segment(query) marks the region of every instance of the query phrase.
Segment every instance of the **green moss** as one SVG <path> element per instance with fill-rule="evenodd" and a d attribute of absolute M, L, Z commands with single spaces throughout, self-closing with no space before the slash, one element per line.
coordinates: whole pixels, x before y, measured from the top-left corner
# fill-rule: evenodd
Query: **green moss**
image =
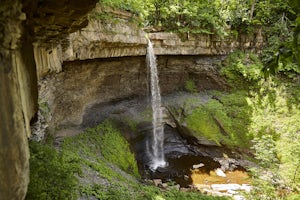
<path fill-rule="evenodd" d="M 216 125 L 210 113 L 203 107 L 199 107 L 190 115 L 186 119 L 188 127 L 194 131 L 196 135 L 194 136 L 203 136 L 210 140 L 214 141 L 219 144 L 220 140 L 222 137 L 219 127 Z"/>
<path fill-rule="evenodd" d="M 128 117 L 129 118 L 124 118 L 123 121 L 130 127 L 131 131 L 136 132 L 137 131 L 137 127 L 138 123 L 137 121 Z"/>
<path fill-rule="evenodd" d="M 196 93 L 197 92 L 197 88 L 195 82 L 192 80 L 187 80 L 185 83 L 185 88 L 188 92 L 192 93 Z"/>
<path fill-rule="evenodd" d="M 67 152 L 67 155 L 71 155 L 75 152 L 80 155 L 87 158 L 91 157 L 92 158 L 103 157 L 106 161 L 111 163 L 117 166 L 121 169 L 129 173 L 139 177 L 138 171 L 137 164 L 135 160 L 134 154 L 130 151 L 128 142 L 126 141 L 118 130 L 114 128 L 110 122 L 107 121 L 93 128 L 87 130 L 83 133 L 76 136 L 65 139 L 63 145 L 63 150 Z"/>
<path fill-rule="evenodd" d="M 252 136 L 247 134 L 248 132 L 248 127 L 250 123 L 251 111 L 251 107 L 248 105 L 247 98 L 248 93 L 245 91 L 238 91 L 228 94 L 223 94 L 217 93 L 220 97 L 219 100 L 212 99 L 202 106 L 194 110 L 192 114 L 188 116 L 186 120 L 188 127 L 192 129 L 197 135 L 206 137 L 206 138 L 214 141 L 219 144 L 221 143 L 229 146 L 244 147 L 250 147 Z"/>
<path fill-rule="evenodd" d="M 139 177 L 134 156 L 130 151 L 127 141 L 123 138 L 119 131 L 114 128 L 110 122 L 105 122 L 78 135 L 64 139 L 59 151 L 52 146 L 53 142 L 52 138 L 45 144 L 34 142 L 30 142 L 31 157 L 30 162 L 31 169 L 30 172 L 30 182 L 26 199 L 34 200 L 63 199 L 78 199 L 79 194 L 87 199 L 94 198 L 105 200 L 117 200 L 121 199 L 125 200 L 160 199 L 170 200 L 177 199 L 195 199 L 221 200 L 227 198 L 221 197 L 215 197 L 203 195 L 197 192 L 185 192 L 174 190 L 162 192 L 159 188 L 140 183 L 133 177 L 129 177 L 115 167 L 116 166 L 132 174 L 136 177 Z M 101 184 L 97 182 L 89 182 L 86 173 L 91 173 L 99 178 L 107 180 L 109 184 Z M 79 183 L 77 177 L 86 180 Z"/>
<path fill-rule="evenodd" d="M 49 145 L 45 145 L 35 142 L 29 142 L 30 150 L 30 182 L 28 188 L 26 199 L 35 200 L 44 200 L 49 199 L 53 200 L 68 199 L 77 199 L 77 186 L 78 182 L 74 174 L 81 172 L 77 160 L 65 160 L 62 155 L 54 147 Z"/>
<path fill-rule="evenodd" d="M 128 142 L 126 141 L 119 131 L 118 131 L 111 126 L 111 124 L 106 122 L 107 123 L 102 124 L 101 129 L 103 132 L 100 137 L 101 145 L 100 144 L 101 152 L 101 153 L 106 160 L 110 162 L 119 167 L 125 171 L 136 176 L 137 177 L 139 177 L 139 175 L 136 161 L 133 153 L 130 151 Z"/>
<path fill-rule="evenodd" d="M 249 105 L 247 100 L 248 98 L 248 92 L 241 90 L 243 91 L 237 91 L 233 93 L 223 96 L 221 99 L 223 103 L 223 109 L 220 110 L 225 113 L 219 117 L 221 122 L 223 123 L 225 128 L 230 136 L 230 143 L 235 146 L 244 147 L 250 147 L 251 145 L 252 136 L 248 134 L 248 129 L 251 122 L 252 109 Z"/>

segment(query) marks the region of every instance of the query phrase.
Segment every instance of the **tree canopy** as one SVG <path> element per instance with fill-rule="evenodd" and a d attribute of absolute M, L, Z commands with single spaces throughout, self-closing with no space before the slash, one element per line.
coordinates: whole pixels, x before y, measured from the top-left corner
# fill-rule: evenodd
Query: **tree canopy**
<path fill-rule="evenodd" d="M 264 71 L 266 75 L 272 74 L 286 70 L 300 72 L 300 0 L 289 0 L 285 1 L 279 0 L 100 0 L 100 5 L 128 11 L 132 13 L 139 18 L 139 23 L 149 30 L 158 31 L 164 31 L 182 33 L 196 33 L 215 34 L 222 38 L 233 34 L 246 33 L 251 34 L 252 28 L 263 27 L 267 40 L 267 44 L 261 56 L 262 61 L 265 64 Z"/>

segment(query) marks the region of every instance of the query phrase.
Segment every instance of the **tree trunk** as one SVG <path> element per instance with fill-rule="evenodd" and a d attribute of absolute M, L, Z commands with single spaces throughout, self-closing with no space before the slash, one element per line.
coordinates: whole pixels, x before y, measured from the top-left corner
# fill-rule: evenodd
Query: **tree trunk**
<path fill-rule="evenodd" d="M 250 21 L 252 21 L 255 8 L 256 0 L 253 0 L 252 3 L 249 17 Z"/>

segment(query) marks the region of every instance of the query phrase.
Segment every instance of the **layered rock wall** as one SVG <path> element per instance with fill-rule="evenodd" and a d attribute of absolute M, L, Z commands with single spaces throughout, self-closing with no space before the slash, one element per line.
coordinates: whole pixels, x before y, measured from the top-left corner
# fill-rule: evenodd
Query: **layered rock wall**
<path fill-rule="evenodd" d="M 38 79 L 47 75 L 47 74 L 60 72 L 62 69 L 62 62 L 63 62 L 62 58 L 62 54 L 61 45 L 56 45 L 49 47 L 40 46 L 38 43 L 35 43 L 34 48 L 34 53 L 35 61 L 37 68 L 37 73 Z"/>
<path fill-rule="evenodd" d="M 37 92 L 37 75 L 32 42 L 35 41 L 41 46 L 48 48 L 57 42 L 59 44 L 62 39 L 68 34 L 82 28 L 87 22 L 85 17 L 88 11 L 95 6 L 96 0 L 78 0 L 74 1 L 62 0 L 47 1 L 29 0 L 1 0 L 0 7 L 0 90 L 1 94 L 0 99 L 0 149 L 0 200 L 25 199 L 27 187 L 29 180 L 29 159 L 28 138 L 31 134 L 30 123 L 37 111 L 37 103 L 38 99 Z M 47 66 L 47 72 L 50 65 L 57 67 L 58 64 L 52 62 L 52 58 L 46 56 L 50 63 L 38 66 Z"/>
<path fill-rule="evenodd" d="M 59 74 L 48 77 L 42 84 L 44 89 L 40 98 L 48 99 L 52 118 L 51 122 L 53 127 L 69 125 L 78 125 L 82 122 L 84 112 L 91 106 L 95 104 L 118 100 L 135 96 L 147 96 L 147 71 L 145 59 L 148 37 L 154 45 L 155 54 L 159 56 L 158 63 L 161 88 L 164 93 L 169 93 L 183 88 L 187 80 L 193 80 L 199 90 L 212 89 L 223 89 L 227 87 L 225 81 L 220 77 L 218 67 L 224 56 L 236 49 L 255 51 L 259 51 L 264 42 L 261 30 L 257 29 L 252 35 L 241 35 L 237 38 L 221 39 L 212 35 L 201 35 L 166 33 L 146 33 L 134 23 L 130 23 L 128 15 L 117 12 L 117 20 L 111 21 L 102 21 L 91 18 L 87 27 L 71 34 L 60 44 L 55 45 L 47 49 L 38 45 L 35 46 L 35 58 L 38 65 L 38 76 L 43 77 L 52 71 Z"/>
<path fill-rule="evenodd" d="M 244 50 L 259 51 L 264 43 L 264 39 L 262 35 L 261 29 L 256 29 L 252 35 L 241 35 L 237 38 L 226 38 L 222 39 L 214 35 L 202 34 L 181 34 L 164 32 L 152 33 L 144 33 L 137 25 L 130 23 L 123 19 L 119 22 L 105 24 L 100 21 L 93 20 L 89 22 L 88 26 L 80 31 L 70 34 L 69 39 L 69 44 L 67 48 L 63 50 L 63 60 L 67 61 L 93 59 L 98 58 L 120 57 L 127 56 L 140 56 L 146 54 L 147 38 L 151 40 L 154 46 L 155 55 L 206 55 L 210 56 L 215 55 L 226 55 L 238 48 Z"/>
<path fill-rule="evenodd" d="M 254 51 L 259 51 L 264 44 L 264 39 L 262 34 L 261 29 L 256 29 L 253 33 L 248 35 L 242 34 L 235 38 L 231 37 L 225 38 L 221 38 L 215 35 L 203 34 L 190 34 L 162 33 L 150 33 L 149 36 L 154 45 L 154 50 L 157 55 L 206 55 L 210 56 L 217 55 L 226 55 L 232 52 L 237 49 L 243 50 Z"/>
<path fill-rule="evenodd" d="M 145 33 L 137 24 L 130 22 L 131 17 L 124 13 L 120 12 L 116 14 L 116 19 L 111 21 L 102 21 L 98 19 L 90 18 L 88 25 L 84 28 L 71 34 L 60 44 L 55 44 L 45 49 L 38 44 L 35 47 L 35 52 L 36 62 L 39 63 L 38 68 L 38 76 L 42 77 L 51 72 L 58 72 L 62 69 L 60 64 L 64 61 L 87 60 L 91 59 L 104 58 L 135 56 L 146 56 L 147 38 L 151 40 L 154 46 L 155 55 L 198 55 L 215 56 L 226 55 L 236 49 L 259 52 L 264 44 L 264 38 L 260 28 L 256 29 L 253 33 L 248 35 L 242 34 L 235 38 L 231 37 L 221 39 L 217 36 L 205 34 L 182 34 L 162 32 L 152 33 Z"/>
<path fill-rule="evenodd" d="M 24 33 L 25 31 L 22 25 L 22 21 L 26 19 L 21 10 L 22 7 L 20 1 L 2 1 L 0 7 L 0 86 L 1 95 L 0 100 L 1 111 L 0 114 L 0 145 L 1 149 L 0 154 L 0 200 L 20 199 L 24 200 L 29 180 L 29 154 L 27 138 L 30 134 L 30 120 L 36 112 L 37 92 L 37 88 L 35 67 L 33 57 L 32 45 Z"/>
<path fill-rule="evenodd" d="M 82 123 L 85 112 L 91 107 L 96 104 L 114 102 L 130 98 L 146 97 L 148 93 L 148 71 L 145 56 L 140 56 L 136 57 L 125 57 L 117 58 L 97 59 L 82 61 L 73 61 L 65 62 L 63 68 L 62 72 L 46 78 L 40 82 L 41 86 L 41 98 L 46 99 L 51 109 L 52 122 L 51 127 L 79 126 Z M 202 56 L 158 56 L 158 67 L 160 82 L 160 86 L 163 94 L 170 93 L 184 89 L 185 85 L 188 80 L 194 82 L 198 90 L 217 89 L 223 90 L 227 88 L 226 82 L 219 76 L 218 67 L 223 57 L 217 56 L 212 57 Z"/>

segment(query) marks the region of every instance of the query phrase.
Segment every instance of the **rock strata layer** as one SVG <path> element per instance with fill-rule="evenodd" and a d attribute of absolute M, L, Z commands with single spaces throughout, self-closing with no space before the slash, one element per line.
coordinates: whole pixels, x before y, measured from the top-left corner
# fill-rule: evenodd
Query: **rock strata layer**
<path fill-rule="evenodd" d="M 147 38 L 152 41 L 154 48 L 155 55 L 187 55 L 210 56 L 219 56 L 226 55 L 237 49 L 259 52 L 264 44 L 264 37 L 261 28 L 255 29 L 252 35 L 240 34 L 237 38 L 230 37 L 221 39 L 218 36 L 205 34 L 182 34 L 165 32 L 147 33 L 143 31 L 140 27 L 130 21 L 130 14 L 123 12 L 113 13 L 116 19 L 109 21 L 103 21 L 90 17 L 86 27 L 76 32 L 70 33 L 73 29 L 68 29 L 70 34 L 63 40 L 59 42 L 55 41 L 49 46 L 39 42 L 46 38 L 38 37 L 41 39 L 35 43 L 35 55 L 38 72 L 38 77 L 41 78 L 52 72 L 59 73 L 62 69 L 63 61 L 87 60 L 91 59 L 136 56 L 146 56 Z M 99 5 L 93 12 L 101 12 Z"/>
<path fill-rule="evenodd" d="M 95 6 L 96 0 L 81 0 L 69 1 L 59 0 L 49 1 L 27 0 L 1 0 L 0 7 L 0 89 L 1 93 L 0 100 L 0 145 L 1 149 L 0 154 L 0 200 L 25 199 L 27 187 L 29 180 L 29 159 L 28 138 L 31 133 L 30 124 L 34 117 L 37 111 L 37 102 L 38 98 L 37 93 L 37 76 L 32 41 L 38 41 L 39 45 L 44 47 L 53 45 L 55 40 L 58 44 L 66 35 L 79 29 L 87 24 L 86 16 L 87 12 Z"/>
<path fill-rule="evenodd" d="M 61 73 L 49 77 L 41 81 L 41 88 L 40 92 L 41 98 L 47 101 L 52 117 L 51 122 L 53 127 L 68 125 L 81 125 L 84 115 L 87 111 L 92 112 L 90 108 L 97 104 L 120 101 L 119 100 L 137 97 L 146 97 L 148 93 L 148 72 L 144 55 L 138 57 L 129 57 L 91 60 L 66 62 Z M 217 89 L 222 90 L 227 88 L 225 81 L 220 77 L 217 67 L 222 57 L 184 56 L 158 56 L 158 68 L 161 90 L 163 95 L 184 89 L 187 81 L 193 81 L 197 90 Z"/>

